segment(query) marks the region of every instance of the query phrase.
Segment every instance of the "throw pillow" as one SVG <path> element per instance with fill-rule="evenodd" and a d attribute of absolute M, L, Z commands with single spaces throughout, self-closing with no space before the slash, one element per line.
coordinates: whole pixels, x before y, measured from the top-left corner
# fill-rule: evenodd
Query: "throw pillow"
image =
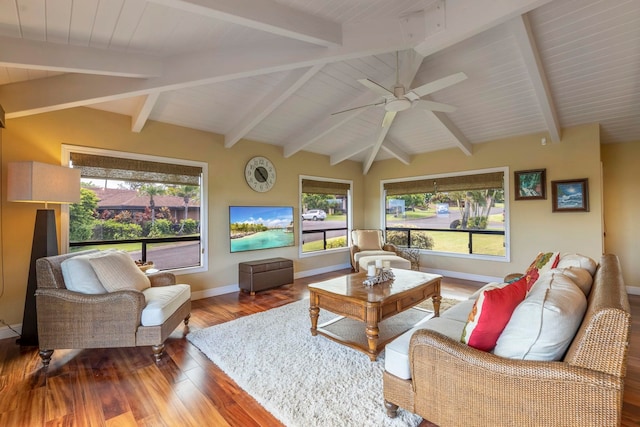
<path fill-rule="evenodd" d="M 113 292 L 121 290 L 135 290 L 142 291 L 150 286 L 149 278 L 141 271 L 130 256 L 126 252 L 120 251 L 114 251 L 106 255 L 89 259 L 89 262 L 100 280 L 105 289 L 109 292 Z"/>
<path fill-rule="evenodd" d="M 462 334 L 461 341 L 472 347 L 485 351 L 490 351 L 494 348 L 499 337 L 517 306 L 525 299 L 527 288 L 526 276 L 521 279 L 506 286 L 487 289 L 481 292 L 472 309 Z"/>
<path fill-rule="evenodd" d="M 87 294 L 103 294 L 107 293 L 89 262 L 89 259 L 102 255 L 101 251 L 89 254 L 80 255 L 64 260 L 61 264 L 61 270 L 66 288 L 72 291 Z"/>
<path fill-rule="evenodd" d="M 551 270 L 556 271 L 564 275 L 573 281 L 583 292 L 587 296 L 589 295 L 593 281 L 593 277 L 592 276 L 587 269 L 576 267 L 570 266 L 572 267 L 558 268 Z"/>
<path fill-rule="evenodd" d="M 597 267 L 597 262 L 591 258 L 583 255 L 572 253 L 574 254 L 566 254 L 564 253 L 560 255 L 558 264 L 557 265 L 558 268 L 575 267 L 587 269 L 592 276 L 594 275 Z"/>
<path fill-rule="evenodd" d="M 494 354 L 504 357 L 525 360 L 561 360 L 572 341 L 582 321 L 587 305 L 587 301 L 585 295 L 570 279 L 556 271 L 550 271 L 539 278 L 525 299 L 514 311 L 511 318 L 499 338 L 494 349 Z"/>
<path fill-rule="evenodd" d="M 546 252 L 548 253 L 539 252 L 534 260 L 527 269 L 524 275 L 527 279 L 528 287 L 528 291 L 535 283 L 541 274 L 556 267 L 559 261 L 559 252 Z"/>
<path fill-rule="evenodd" d="M 369 250 L 382 250 L 380 239 L 380 235 L 378 230 L 357 230 L 357 244 L 358 248 L 362 251 Z"/>

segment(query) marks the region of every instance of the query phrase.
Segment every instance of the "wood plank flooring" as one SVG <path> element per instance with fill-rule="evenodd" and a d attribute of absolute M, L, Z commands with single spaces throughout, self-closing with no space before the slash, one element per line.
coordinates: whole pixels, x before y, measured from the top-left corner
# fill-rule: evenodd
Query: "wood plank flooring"
<path fill-rule="evenodd" d="M 282 425 L 184 338 L 184 328 L 177 328 L 166 343 L 166 354 L 160 364 L 155 364 L 149 347 L 133 348 L 55 351 L 47 373 L 41 369 L 40 359 L 35 348 L 22 348 L 15 344 L 15 339 L 0 340 L 0 426 L 12 427 L 33 426 L 104 426 L 111 427 L 134 426 L 278 426 Z M 343 270 L 297 280 L 292 284 L 253 295 L 235 293 L 194 301 L 190 326 L 192 331 L 286 304 L 307 297 L 307 284 L 351 272 Z M 623 418 L 623 426 L 640 426 L 640 301 L 640 296 L 629 296 L 634 315 Z M 460 297 L 471 293 L 481 284 L 446 278 L 443 282 L 443 296 Z M 422 427 L 432 425 L 424 421 Z"/>

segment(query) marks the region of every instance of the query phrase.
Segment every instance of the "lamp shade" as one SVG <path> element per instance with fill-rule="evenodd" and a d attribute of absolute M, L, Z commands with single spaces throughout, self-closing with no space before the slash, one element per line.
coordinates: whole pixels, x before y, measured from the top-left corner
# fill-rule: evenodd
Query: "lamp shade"
<path fill-rule="evenodd" d="M 49 164 L 31 161 L 24 162 L 8 162 L 7 189 L 7 200 L 18 202 L 51 203 L 65 204 L 80 202 L 80 170 Z"/>

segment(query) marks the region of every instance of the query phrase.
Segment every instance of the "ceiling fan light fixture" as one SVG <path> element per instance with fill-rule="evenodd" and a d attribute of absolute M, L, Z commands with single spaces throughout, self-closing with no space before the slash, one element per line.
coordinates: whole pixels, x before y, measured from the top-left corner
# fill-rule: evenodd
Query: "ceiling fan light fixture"
<path fill-rule="evenodd" d="M 411 101 L 405 98 L 400 99 L 395 99 L 387 102 L 384 107 L 386 111 L 393 112 L 397 112 L 404 111 L 410 108 L 412 104 Z"/>

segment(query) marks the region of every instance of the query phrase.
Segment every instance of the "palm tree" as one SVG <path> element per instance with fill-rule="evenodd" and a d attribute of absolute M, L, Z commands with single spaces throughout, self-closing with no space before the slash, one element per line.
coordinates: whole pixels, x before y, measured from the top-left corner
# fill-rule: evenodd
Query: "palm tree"
<path fill-rule="evenodd" d="M 199 186 L 184 185 L 182 186 L 174 187 L 169 191 L 176 196 L 183 198 L 185 208 L 184 217 L 178 234 L 182 234 L 184 227 L 185 222 L 188 217 L 188 205 L 190 200 L 197 197 L 199 194 Z"/>
<path fill-rule="evenodd" d="M 154 196 L 162 195 L 166 193 L 166 190 L 164 186 L 156 184 L 145 184 L 138 190 L 141 194 L 150 196 L 149 206 L 151 210 L 151 215 L 152 225 L 155 221 L 155 205 Z"/>

